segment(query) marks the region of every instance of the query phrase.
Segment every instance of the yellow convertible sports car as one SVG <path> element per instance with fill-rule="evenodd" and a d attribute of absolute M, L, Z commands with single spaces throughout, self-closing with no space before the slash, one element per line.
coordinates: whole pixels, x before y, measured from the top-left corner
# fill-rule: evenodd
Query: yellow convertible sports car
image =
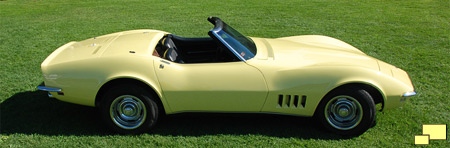
<path fill-rule="evenodd" d="M 199 38 L 187 38 L 156 30 L 132 30 L 100 36 L 77 42 L 70 42 L 58 48 L 44 60 L 41 66 L 45 85 L 37 86 L 39 90 L 49 91 L 49 96 L 67 102 L 98 107 L 101 115 L 107 125 L 119 133 L 128 134 L 137 134 L 149 131 L 156 123 L 161 115 L 188 112 L 199 112 L 268 113 L 315 117 L 326 128 L 333 132 L 344 135 L 359 135 L 363 133 L 375 123 L 376 104 L 381 104 L 381 110 L 399 107 L 411 96 L 416 94 L 408 74 L 403 70 L 367 55 L 356 48 L 342 41 L 329 37 L 317 35 L 304 35 L 271 39 L 267 38 L 245 37 L 217 17 L 207 18 L 215 27 L 209 31 L 209 37 Z"/>

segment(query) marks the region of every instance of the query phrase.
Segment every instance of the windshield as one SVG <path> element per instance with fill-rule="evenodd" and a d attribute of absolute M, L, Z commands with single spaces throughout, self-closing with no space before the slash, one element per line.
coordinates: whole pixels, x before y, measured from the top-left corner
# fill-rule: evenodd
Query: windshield
<path fill-rule="evenodd" d="M 240 59 L 243 61 L 249 60 L 255 56 L 257 51 L 254 42 L 249 38 L 243 35 L 228 25 L 217 18 L 209 18 L 215 20 L 212 20 L 215 25 L 214 29 L 210 31 L 214 36 L 228 48 Z"/>

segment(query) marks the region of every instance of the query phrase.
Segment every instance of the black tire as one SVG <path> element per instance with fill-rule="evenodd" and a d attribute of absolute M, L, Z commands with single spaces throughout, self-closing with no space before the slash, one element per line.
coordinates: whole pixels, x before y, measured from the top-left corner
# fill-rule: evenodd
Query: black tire
<path fill-rule="evenodd" d="M 158 106 L 153 95 L 143 88 L 133 84 L 122 84 L 120 85 L 114 86 L 107 90 L 102 96 L 102 100 L 99 106 L 100 114 L 107 126 L 113 130 L 121 134 L 140 134 L 148 131 L 155 125 L 158 120 L 159 111 Z"/>
<path fill-rule="evenodd" d="M 368 92 L 362 89 L 355 87 L 348 87 L 335 90 L 326 95 L 319 105 L 316 112 L 315 116 L 322 125 L 329 130 L 337 134 L 348 136 L 359 136 L 373 126 L 375 122 L 376 110 L 374 102 L 372 98 Z"/>

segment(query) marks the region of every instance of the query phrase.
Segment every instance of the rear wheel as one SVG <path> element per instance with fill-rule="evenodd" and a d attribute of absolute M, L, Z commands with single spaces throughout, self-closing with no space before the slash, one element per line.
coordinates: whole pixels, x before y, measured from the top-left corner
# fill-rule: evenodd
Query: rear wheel
<path fill-rule="evenodd" d="M 108 126 L 115 131 L 122 134 L 138 134 L 146 132 L 150 130 L 156 123 L 158 119 L 158 106 L 156 102 L 154 97 L 144 89 L 138 86 L 131 84 L 124 84 L 122 85 L 114 86 L 107 91 L 103 95 L 102 101 L 100 105 L 100 112 L 103 119 Z"/>
<path fill-rule="evenodd" d="M 356 136 L 362 134 L 372 126 L 375 121 L 375 113 L 376 111 L 374 102 L 372 98 L 368 92 L 362 89 L 354 87 L 347 87 L 349 88 L 344 88 L 333 91 L 324 98 L 319 105 L 316 116 L 322 124 L 324 126 L 331 131 L 343 135 Z"/>

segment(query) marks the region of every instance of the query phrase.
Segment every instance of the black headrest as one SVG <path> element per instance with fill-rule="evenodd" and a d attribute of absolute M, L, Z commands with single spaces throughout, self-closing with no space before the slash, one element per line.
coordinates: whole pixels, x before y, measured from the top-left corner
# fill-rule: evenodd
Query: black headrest
<path fill-rule="evenodd" d="M 162 45 L 163 43 L 163 45 L 166 49 L 173 48 L 175 45 L 172 39 L 172 35 L 168 34 L 170 35 L 167 35 L 163 41 Z"/>

